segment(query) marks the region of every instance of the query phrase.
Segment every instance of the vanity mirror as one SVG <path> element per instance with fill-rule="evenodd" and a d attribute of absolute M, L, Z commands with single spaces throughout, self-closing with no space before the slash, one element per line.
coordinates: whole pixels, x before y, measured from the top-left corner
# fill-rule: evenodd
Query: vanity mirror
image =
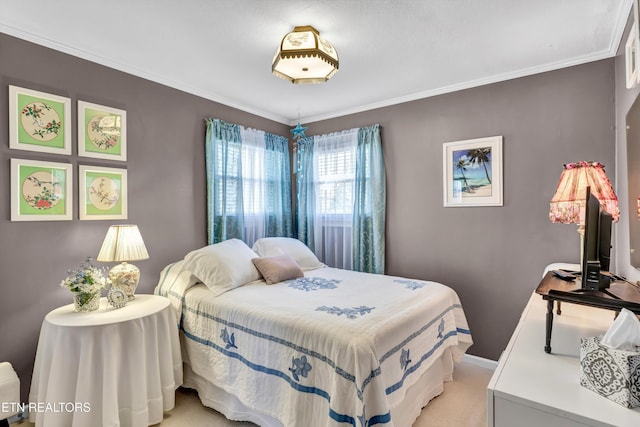
<path fill-rule="evenodd" d="M 626 116 L 627 150 L 628 196 L 629 212 L 628 210 L 629 226 L 630 254 L 630 264 L 640 270 L 640 96 L 638 96 Z"/>

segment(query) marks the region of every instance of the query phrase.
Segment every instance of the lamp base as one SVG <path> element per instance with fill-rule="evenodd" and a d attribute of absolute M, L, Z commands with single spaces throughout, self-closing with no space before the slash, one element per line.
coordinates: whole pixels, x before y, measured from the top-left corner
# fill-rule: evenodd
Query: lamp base
<path fill-rule="evenodd" d="M 135 299 L 134 294 L 140 279 L 140 270 L 135 265 L 123 262 L 110 269 L 108 276 L 111 281 L 112 288 L 121 289 L 127 296 L 128 301 Z"/>

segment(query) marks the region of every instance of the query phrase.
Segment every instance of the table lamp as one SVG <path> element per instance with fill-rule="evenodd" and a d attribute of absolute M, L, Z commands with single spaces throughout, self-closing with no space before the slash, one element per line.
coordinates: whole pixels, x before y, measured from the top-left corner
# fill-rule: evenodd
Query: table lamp
<path fill-rule="evenodd" d="M 134 294 L 140 278 L 140 271 L 135 265 L 127 263 L 130 261 L 142 260 L 150 258 L 137 225 L 115 225 L 110 227 L 106 235 L 99 253 L 97 257 L 97 261 L 106 262 L 122 262 L 111 268 L 108 275 L 111 282 L 112 287 L 124 291 L 129 301 L 135 298 Z"/>
<path fill-rule="evenodd" d="M 618 200 L 610 182 L 607 177 L 604 169 L 604 165 L 598 162 L 592 162 L 580 161 L 580 162 L 565 164 L 555 194 L 550 203 L 549 217 L 552 222 L 569 224 L 574 223 L 579 225 L 578 230 L 582 239 L 584 232 L 584 218 L 586 199 L 586 188 L 590 186 L 590 191 L 598 200 L 603 210 L 612 215 L 613 222 L 617 222 L 621 213 L 618 207 Z M 583 245 L 581 244 L 581 262 L 583 256 L 582 251 Z"/>

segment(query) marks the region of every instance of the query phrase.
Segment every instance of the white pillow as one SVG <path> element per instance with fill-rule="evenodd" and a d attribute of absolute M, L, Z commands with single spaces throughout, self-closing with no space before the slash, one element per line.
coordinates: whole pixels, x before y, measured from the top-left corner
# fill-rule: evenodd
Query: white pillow
<path fill-rule="evenodd" d="M 282 237 L 270 237 L 260 239 L 254 243 L 253 250 L 262 257 L 269 256 L 274 256 L 284 254 L 288 255 L 293 258 L 303 271 L 306 271 L 315 269 L 325 267 L 325 264 L 321 263 L 315 255 L 304 243 L 297 239 Z"/>
<path fill-rule="evenodd" d="M 217 296 L 227 291 L 257 280 L 261 279 L 261 275 L 254 265 L 251 259 L 259 257 L 243 241 L 236 239 L 231 239 L 219 243 L 207 246 L 189 253 L 185 257 L 184 269 L 190 271 L 200 280 Z"/>

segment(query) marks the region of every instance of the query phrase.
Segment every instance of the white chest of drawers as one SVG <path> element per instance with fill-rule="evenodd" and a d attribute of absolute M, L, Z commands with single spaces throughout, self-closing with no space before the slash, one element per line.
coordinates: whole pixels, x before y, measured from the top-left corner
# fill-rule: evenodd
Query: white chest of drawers
<path fill-rule="evenodd" d="M 488 426 L 492 427 L 585 426 L 606 426 L 635 427 L 640 426 L 640 408 L 628 409 L 600 395 L 581 386 L 579 382 L 580 365 L 579 360 L 580 338 L 604 334 L 614 321 L 614 312 L 581 305 L 562 303 L 562 315 L 554 317 L 551 355 L 544 352 L 545 336 L 546 302 L 540 295 L 533 293 L 488 385 Z"/>

